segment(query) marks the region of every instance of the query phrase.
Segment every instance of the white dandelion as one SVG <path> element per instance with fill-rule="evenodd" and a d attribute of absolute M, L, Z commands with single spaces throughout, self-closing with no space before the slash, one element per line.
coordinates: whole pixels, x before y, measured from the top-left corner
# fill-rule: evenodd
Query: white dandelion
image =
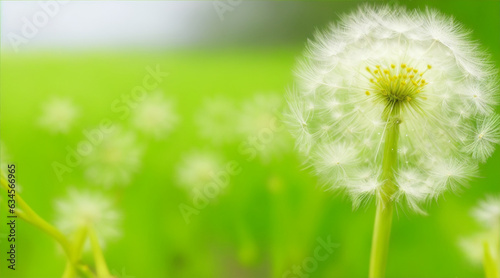
<path fill-rule="evenodd" d="M 175 127 L 179 120 L 179 118 L 174 109 L 174 105 L 172 101 L 165 98 L 162 92 L 155 92 L 148 96 L 144 101 L 140 102 L 134 110 L 132 117 L 132 123 L 137 129 L 144 133 L 152 136 L 157 139 L 161 139 L 168 135 Z"/>
<path fill-rule="evenodd" d="M 224 170 L 224 166 L 222 158 L 216 153 L 205 151 L 191 151 L 183 156 L 177 167 L 177 181 L 179 185 L 187 189 L 191 194 L 195 190 L 200 190 L 214 179 L 214 178 L 219 172 Z"/>
<path fill-rule="evenodd" d="M 68 195 L 65 199 L 60 199 L 55 202 L 56 212 L 56 225 L 62 232 L 70 237 L 74 237 L 81 230 L 90 228 L 94 229 L 98 236 L 99 242 L 103 245 L 111 240 L 117 239 L 121 234 L 120 229 L 121 215 L 114 206 L 114 204 L 105 196 L 97 192 L 83 191 L 76 190 L 75 188 L 68 189 Z M 86 245 L 90 246 L 87 239 Z"/>
<path fill-rule="evenodd" d="M 452 19 L 431 10 L 423 12 L 387 7 L 374 8 L 364 5 L 357 12 L 344 16 L 339 23 L 320 33 L 309 43 L 306 53 L 297 70 L 297 88 L 288 95 L 289 108 L 287 120 L 301 152 L 311 157 L 313 165 L 325 166 L 314 158 L 322 160 L 329 145 L 342 145 L 356 153 L 352 168 L 374 167 L 374 172 L 380 172 L 384 161 L 392 156 L 394 170 L 404 168 L 420 174 L 422 180 L 408 184 L 407 192 L 422 189 L 421 201 L 432 198 L 448 189 L 457 189 L 466 184 L 468 179 L 475 175 L 478 162 L 485 162 L 500 141 L 500 117 L 493 112 L 497 97 L 496 77 L 490 63 L 475 43 L 471 42 L 464 28 Z M 356 179 L 357 171 L 335 171 L 336 165 L 331 164 L 332 172 L 323 168 L 318 172 L 330 187 L 349 190 L 347 180 Z M 422 183 L 435 187 L 428 190 Z M 400 188 L 396 183 L 395 192 Z"/>
<path fill-rule="evenodd" d="M 58 98 L 54 98 L 42 104 L 42 114 L 38 120 L 39 125 L 45 129 L 52 133 L 68 133 L 75 121 L 79 114 L 79 110 L 70 99 Z"/>
<path fill-rule="evenodd" d="M 239 113 L 233 102 L 227 99 L 220 97 L 214 99 L 206 100 L 203 105 L 200 111 L 196 116 L 195 120 L 197 125 L 199 134 L 204 138 L 211 140 L 213 144 L 220 145 L 232 142 L 236 139 L 238 134 L 235 128 L 237 125 L 237 120 Z"/>
<path fill-rule="evenodd" d="M 105 187 L 109 187 L 117 185 L 126 185 L 130 183 L 133 175 L 138 171 L 141 164 L 143 149 L 138 143 L 134 133 L 123 131 L 120 127 L 116 127 L 108 134 L 106 134 L 102 142 L 94 146 L 92 152 L 87 156 L 85 161 L 87 166 L 85 172 L 86 176 L 91 183 L 97 185 L 101 185 Z"/>
<path fill-rule="evenodd" d="M 352 197 L 354 205 L 359 205 L 372 195 L 376 198 L 378 205 L 370 272 L 371 277 L 384 277 L 388 228 L 394 204 L 406 204 L 414 211 L 423 212 L 419 204 L 434 199 L 447 190 L 455 191 L 467 184 L 468 180 L 476 175 L 478 163 L 486 161 L 500 141 L 500 117 L 494 113 L 498 92 L 496 71 L 477 43 L 471 41 L 468 31 L 451 17 L 447 17 L 433 10 L 411 11 L 401 7 L 375 7 L 364 5 L 355 12 L 341 17 L 339 22 L 330 26 L 326 31 L 317 33 L 314 39 L 309 41 L 307 49 L 296 70 L 297 85 L 287 96 L 288 104 L 287 121 L 296 140 L 297 148 L 303 153 L 329 189 L 342 190 Z M 359 179 L 360 172 L 371 173 L 369 179 Z"/>

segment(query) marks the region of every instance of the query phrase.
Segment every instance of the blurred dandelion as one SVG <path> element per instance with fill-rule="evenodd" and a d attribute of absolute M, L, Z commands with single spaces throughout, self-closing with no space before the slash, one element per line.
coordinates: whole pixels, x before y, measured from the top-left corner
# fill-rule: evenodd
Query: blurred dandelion
<path fill-rule="evenodd" d="M 192 152 L 185 154 L 182 159 L 177 168 L 177 180 L 179 184 L 185 188 L 191 193 L 195 190 L 200 190 L 210 182 L 218 172 L 224 170 L 224 165 L 221 157 L 215 153 L 207 151 L 192 151 Z"/>
<path fill-rule="evenodd" d="M 204 101 L 203 106 L 195 119 L 201 137 L 209 139 L 216 145 L 220 145 L 234 141 L 237 135 L 235 128 L 237 125 L 237 118 L 239 114 L 234 104 L 230 100 L 220 97 Z"/>
<path fill-rule="evenodd" d="M 467 258 L 469 259 L 472 264 L 478 265 L 482 264 L 485 271 L 486 277 L 497 277 L 500 273 L 500 196 L 488 196 L 485 200 L 481 201 L 477 207 L 472 210 L 472 215 L 477 222 L 482 225 L 483 229 L 482 231 L 478 233 L 460 240 L 459 244 Z"/>
<path fill-rule="evenodd" d="M 79 112 L 77 108 L 70 99 L 57 98 L 53 98 L 42 105 L 42 114 L 38 121 L 40 126 L 52 133 L 68 133 L 75 120 L 78 116 Z"/>
<path fill-rule="evenodd" d="M 497 102 L 496 74 L 488 58 L 470 38 L 467 31 L 453 19 L 429 9 L 424 12 L 407 10 L 401 7 L 380 7 L 362 6 L 356 12 L 343 16 L 339 23 L 320 33 L 310 43 L 296 73 L 298 80 L 297 88 L 288 95 L 288 123 L 297 143 L 297 148 L 307 156 L 316 173 L 329 188 L 345 191 L 357 206 L 376 196 L 377 210 L 370 268 L 370 277 L 384 277 L 393 205 L 405 203 L 412 209 L 421 212 L 419 203 L 436 198 L 446 190 L 457 190 L 476 174 L 478 162 L 485 162 L 500 141 L 500 117 L 494 113 L 494 106 Z"/>
<path fill-rule="evenodd" d="M 135 134 L 124 130 L 119 127 L 115 127 L 111 133 L 107 134 L 101 143 L 95 146 L 91 153 L 86 158 L 86 176 L 93 184 L 108 187 L 119 185 L 126 185 L 130 183 L 133 174 L 137 172 L 141 164 L 143 149 L 137 142 Z"/>
<path fill-rule="evenodd" d="M 174 112 L 174 104 L 165 98 L 162 92 L 155 92 L 150 95 L 143 101 L 138 104 L 134 111 L 132 118 L 132 122 L 135 128 L 148 135 L 150 135 L 157 139 L 162 139 L 170 133 L 179 121 L 178 115 Z"/>
<path fill-rule="evenodd" d="M 283 130 L 281 121 L 278 116 L 282 108 L 282 97 L 273 93 L 263 93 L 255 95 L 252 99 L 248 100 L 243 104 L 239 118 L 239 122 L 237 126 L 238 131 L 248 142 L 249 147 L 256 151 L 262 162 L 268 162 L 273 156 L 277 156 L 286 151 L 289 147 L 287 134 Z"/>
<path fill-rule="evenodd" d="M 114 207 L 112 202 L 105 196 L 99 193 L 95 193 L 88 191 L 79 191 L 74 188 L 69 188 L 67 198 L 55 201 L 57 215 L 56 220 L 56 226 L 64 233 L 70 237 L 75 237 L 83 229 L 94 229 L 103 247 L 107 241 L 118 238 L 121 234 L 120 229 L 121 215 Z M 88 249 L 90 247 L 89 243 L 87 238 L 86 244 Z"/>

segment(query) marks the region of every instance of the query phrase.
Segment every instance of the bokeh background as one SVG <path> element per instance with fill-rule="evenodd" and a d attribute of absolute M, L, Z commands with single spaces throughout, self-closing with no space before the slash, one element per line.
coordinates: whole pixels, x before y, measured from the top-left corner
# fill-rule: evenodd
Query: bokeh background
<path fill-rule="evenodd" d="M 332 254 L 311 271 L 310 277 L 365 277 L 367 272 L 374 214 L 374 203 L 353 211 L 349 201 L 322 188 L 294 150 L 293 141 L 281 125 L 272 125 L 279 118 L 286 88 L 293 85 L 293 67 L 315 29 L 323 29 L 341 14 L 357 8 L 359 1 L 275 1 L 220 2 L 231 7 L 221 14 L 212 1 L 187 1 L 119 2 L 77 1 L 58 5 L 61 9 L 16 49 L 11 42 L 12 34 L 21 34 L 25 17 L 29 20 L 43 8 L 36 2 L 1 1 L 0 113 L 2 162 L 16 163 L 22 197 L 44 218 L 53 224 L 57 217 L 56 200 L 66 196 L 69 188 L 86 189 L 106 195 L 123 217 L 117 228 L 122 236 L 107 241 L 104 253 L 111 272 L 119 277 L 280 277 L 313 254 L 318 238 L 331 240 L 338 245 Z M 482 268 L 469 263 L 458 245 L 459 239 L 479 231 L 479 227 L 470 216 L 470 209 L 488 194 L 498 194 L 500 190 L 500 152 L 496 152 L 487 164 L 481 166 L 480 176 L 458 195 L 449 194 L 426 207 L 427 216 L 417 215 L 399 207 L 394 221 L 387 272 L 389 277 L 483 277 Z M 5 225 L 0 226 L 0 277 L 59 277 L 64 270 L 65 258 L 52 239 L 27 223 L 18 220 L 17 241 L 17 271 L 10 271 L 5 267 L 6 234 Z M 500 1 L 403 1 L 408 8 L 435 8 L 463 23 L 491 54 L 496 64 L 500 66 Z M 105 118 L 119 126 L 118 139 L 99 146 L 59 180 L 53 168 L 54 161 L 64 163 L 68 152 L 85 139 L 84 131 L 93 130 Z M 192 205 L 194 189 L 211 180 L 210 171 L 217 171 L 231 160 L 243 170 L 230 178 L 229 184 L 187 223 L 179 209 L 180 204 Z M 143 81 L 148 68 L 158 67 L 169 74 L 143 101 L 134 102 L 127 115 L 113 106 Z M 263 142 L 258 136 L 267 136 Z"/>

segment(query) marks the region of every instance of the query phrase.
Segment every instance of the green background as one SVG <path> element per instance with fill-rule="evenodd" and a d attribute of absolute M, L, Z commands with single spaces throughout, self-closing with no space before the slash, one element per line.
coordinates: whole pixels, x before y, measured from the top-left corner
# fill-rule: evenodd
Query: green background
<path fill-rule="evenodd" d="M 224 40 L 188 48 L 152 52 L 133 50 L 127 51 L 71 53 L 43 52 L 14 53 L 2 51 L 0 63 L 0 99 L 1 137 L 11 160 L 18 166 L 18 181 L 23 187 L 22 196 L 39 214 L 50 222 L 55 216 L 53 200 L 64 196 L 68 186 L 84 187 L 89 185 L 83 178 L 83 167 L 78 167 L 60 183 L 51 168 L 53 160 L 62 161 L 66 154 L 65 146 L 73 146 L 83 138 L 81 130 L 95 126 L 104 118 L 110 118 L 127 127 L 128 121 L 122 121 L 110 109 L 111 102 L 141 82 L 146 66 L 158 64 L 170 74 L 160 86 L 166 95 L 175 99 L 181 122 L 165 140 L 157 141 L 140 137 L 140 143 L 146 147 L 140 170 L 130 185 L 121 189 L 106 191 L 117 203 L 124 216 L 121 238 L 106 247 L 105 255 L 109 268 L 116 273 L 137 277 L 281 277 L 284 272 L 313 254 L 317 238 L 331 237 L 339 246 L 325 262 L 321 262 L 310 277 L 365 277 L 367 273 L 375 204 L 352 211 L 350 200 L 323 190 L 312 173 L 304 168 L 291 143 L 289 149 L 265 164 L 258 159 L 247 161 L 238 151 L 239 142 L 217 147 L 199 137 L 194 120 L 206 98 L 223 95 L 237 103 L 243 103 L 259 92 L 273 92 L 284 95 L 287 86 L 293 84 L 292 70 L 314 28 L 324 28 L 328 22 L 337 20 L 338 14 L 356 8 L 357 2 L 309 2 L 300 4 L 301 10 L 293 19 L 279 20 L 288 16 L 276 8 L 276 20 L 290 24 L 278 26 L 289 31 L 278 39 L 262 30 L 262 35 L 249 34 L 247 41 Z M 480 176 L 459 194 L 449 194 L 426 206 L 428 216 L 417 215 L 399 207 L 394 218 L 387 273 L 388 277 L 483 277 L 482 269 L 469 264 L 457 244 L 460 238 L 479 231 L 479 227 L 470 216 L 470 211 L 485 195 L 499 193 L 500 169 L 500 153 L 496 152 L 481 169 Z M 189 224 L 184 222 L 178 208 L 179 203 L 190 203 L 190 196 L 175 183 L 175 170 L 183 154 L 193 149 L 212 149 L 223 154 L 226 159 L 238 161 L 244 171 L 232 179 L 227 189 Z M 1 226 L 2 238 L 0 242 L 0 277 L 59 277 L 64 269 L 65 260 L 52 239 L 27 223 L 18 221 L 17 269 L 14 273 L 5 268 L 5 225 Z M 491 53 L 496 65 L 500 65 L 500 3 L 496 1 L 409 1 L 404 3 L 409 8 L 433 7 L 455 18 L 473 31 L 472 35 Z M 53 96 L 70 96 L 81 109 L 83 115 L 68 135 L 52 135 L 37 126 L 41 103 Z M 281 8 L 297 2 L 280 2 Z M 260 21 L 257 11 L 254 21 Z"/>

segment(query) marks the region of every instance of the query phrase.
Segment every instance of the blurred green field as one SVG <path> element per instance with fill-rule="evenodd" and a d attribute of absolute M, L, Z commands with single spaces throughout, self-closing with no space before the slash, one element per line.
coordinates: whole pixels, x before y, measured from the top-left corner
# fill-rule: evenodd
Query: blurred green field
<path fill-rule="evenodd" d="M 367 273 L 374 214 L 374 203 L 353 212 L 350 201 L 324 190 L 310 171 L 305 169 L 287 133 L 287 147 L 265 164 L 258 158 L 249 161 L 238 151 L 241 141 L 218 146 L 200 137 L 195 120 L 207 98 L 222 96 L 240 106 L 258 93 L 275 93 L 284 96 L 286 88 L 293 83 L 292 69 L 303 48 L 301 43 L 261 47 L 223 47 L 177 50 L 146 54 L 123 51 L 111 53 L 31 53 L 20 55 L 2 53 L 0 64 L 0 99 L 1 139 L 11 161 L 16 164 L 23 197 L 42 217 L 51 222 L 55 218 L 54 199 L 66 196 L 67 187 L 94 188 L 108 193 L 123 214 L 122 237 L 108 245 L 104 252 L 111 272 L 127 277 L 280 277 L 295 264 L 300 264 L 313 253 L 317 245 L 316 239 L 329 237 L 339 245 L 328 259 L 320 263 L 310 277 L 365 277 Z M 130 185 L 116 189 L 101 189 L 84 180 L 84 166 L 77 167 L 60 182 L 52 169 L 52 161 L 64 161 L 68 146 L 73 148 L 83 137 L 82 130 L 96 127 L 102 119 L 108 118 L 127 129 L 132 129 L 129 119 L 122 120 L 111 108 L 112 102 L 141 83 L 147 66 L 157 66 L 170 73 L 160 85 L 166 96 L 173 100 L 180 120 L 173 132 L 161 141 L 138 135 L 138 142 L 145 149 L 139 172 L 133 175 Z M 479 228 L 468 212 L 487 194 L 499 194 L 500 152 L 497 151 L 481 168 L 480 177 L 459 195 L 447 194 L 436 203 L 427 205 L 428 216 L 416 215 L 400 207 L 394 220 L 387 273 L 389 277 L 483 277 L 482 269 L 469 264 L 456 243 L 460 238 L 475 233 Z M 236 160 L 244 170 L 231 179 L 229 186 L 188 224 L 183 220 L 178 204 L 191 202 L 191 197 L 176 183 L 176 169 L 184 154 L 197 149 L 215 151 L 223 156 L 225 161 Z M 0 277 L 60 277 L 66 263 L 65 258 L 52 239 L 27 223 L 18 221 L 17 271 L 8 273 L 2 262 Z M 452 14 L 474 31 L 473 36 L 487 46 L 498 66 L 500 62 L 500 3 L 496 1 L 444 1 L 434 5 L 445 13 Z M 67 135 L 53 135 L 37 126 L 41 104 L 52 96 L 69 97 L 81 108 L 81 116 Z M 0 250 L 6 250 L 5 225 L 0 226 Z M 424 2 L 414 1 L 409 6 L 424 6 Z M 7 255 L 2 252 L 0 259 L 4 263 Z"/>
<path fill-rule="evenodd" d="M 183 52 L 157 56 L 152 55 L 123 58 L 125 54 L 105 55 L 90 55 L 85 57 L 61 56 L 29 57 L 24 60 L 2 57 L 1 91 L 13 93 L 2 94 L 2 139 L 12 159 L 16 163 L 23 196 L 39 214 L 49 220 L 53 219 L 53 199 L 64 195 L 66 186 L 92 186 L 84 183 L 82 167 L 76 167 L 74 172 L 66 175 L 63 182 L 59 182 L 51 166 L 53 160 L 63 161 L 66 154 L 65 146 L 75 146 L 83 137 L 81 129 L 95 127 L 104 117 L 126 126 L 110 109 L 110 102 L 140 82 L 146 65 L 159 64 L 171 74 L 160 87 L 176 100 L 182 124 L 163 142 L 140 138 L 146 149 L 140 173 L 135 175 L 130 185 L 114 193 L 124 216 L 123 237 L 109 246 L 105 252 L 110 268 L 137 277 L 280 277 L 283 272 L 310 255 L 314 251 L 316 238 L 329 236 L 341 246 L 314 273 L 314 277 L 362 277 L 366 274 L 374 213 L 373 205 L 352 212 L 350 203 L 323 191 L 311 173 L 303 168 L 292 148 L 266 165 L 257 160 L 248 162 L 238 151 L 238 144 L 232 144 L 219 149 L 199 137 L 193 119 L 204 98 L 221 94 L 241 103 L 258 91 L 284 92 L 283 85 L 291 82 L 290 69 L 300 51 L 299 47 L 285 49 L 239 50 L 192 52 Z M 500 156 L 498 152 L 482 169 L 481 174 L 484 178 L 476 180 L 461 196 L 447 195 L 440 202 L 429 207 L 427 216 L 408 214 L 399 209 L 394 226 L 388 272 L 391 277 L 481 277 L 481 270 L 468 265 L 457 246 L 457 239 L 475 231 L 475 225 L 469 215 L 469 209 L 486 193 L 498 192 Z M 226 191 L 187 225 L 179 212 L 178 204 L 189 201 L 189 196 L 175 184 L 175 168 L 182 154 L 194 148 L 212 148 L 241 163 L 242 173 L 233 178 Z M 56 277 L 64 267 L 64 257 L 57 253 L 53 240 L 22 221 L 18 229 L 19 246 L 19 265 L 14 277 Z M 40 103 L 50 95 L 69 96 L 81 107 L 84 116 L 70 134 L 54 136 L 36 126 Z"/>

